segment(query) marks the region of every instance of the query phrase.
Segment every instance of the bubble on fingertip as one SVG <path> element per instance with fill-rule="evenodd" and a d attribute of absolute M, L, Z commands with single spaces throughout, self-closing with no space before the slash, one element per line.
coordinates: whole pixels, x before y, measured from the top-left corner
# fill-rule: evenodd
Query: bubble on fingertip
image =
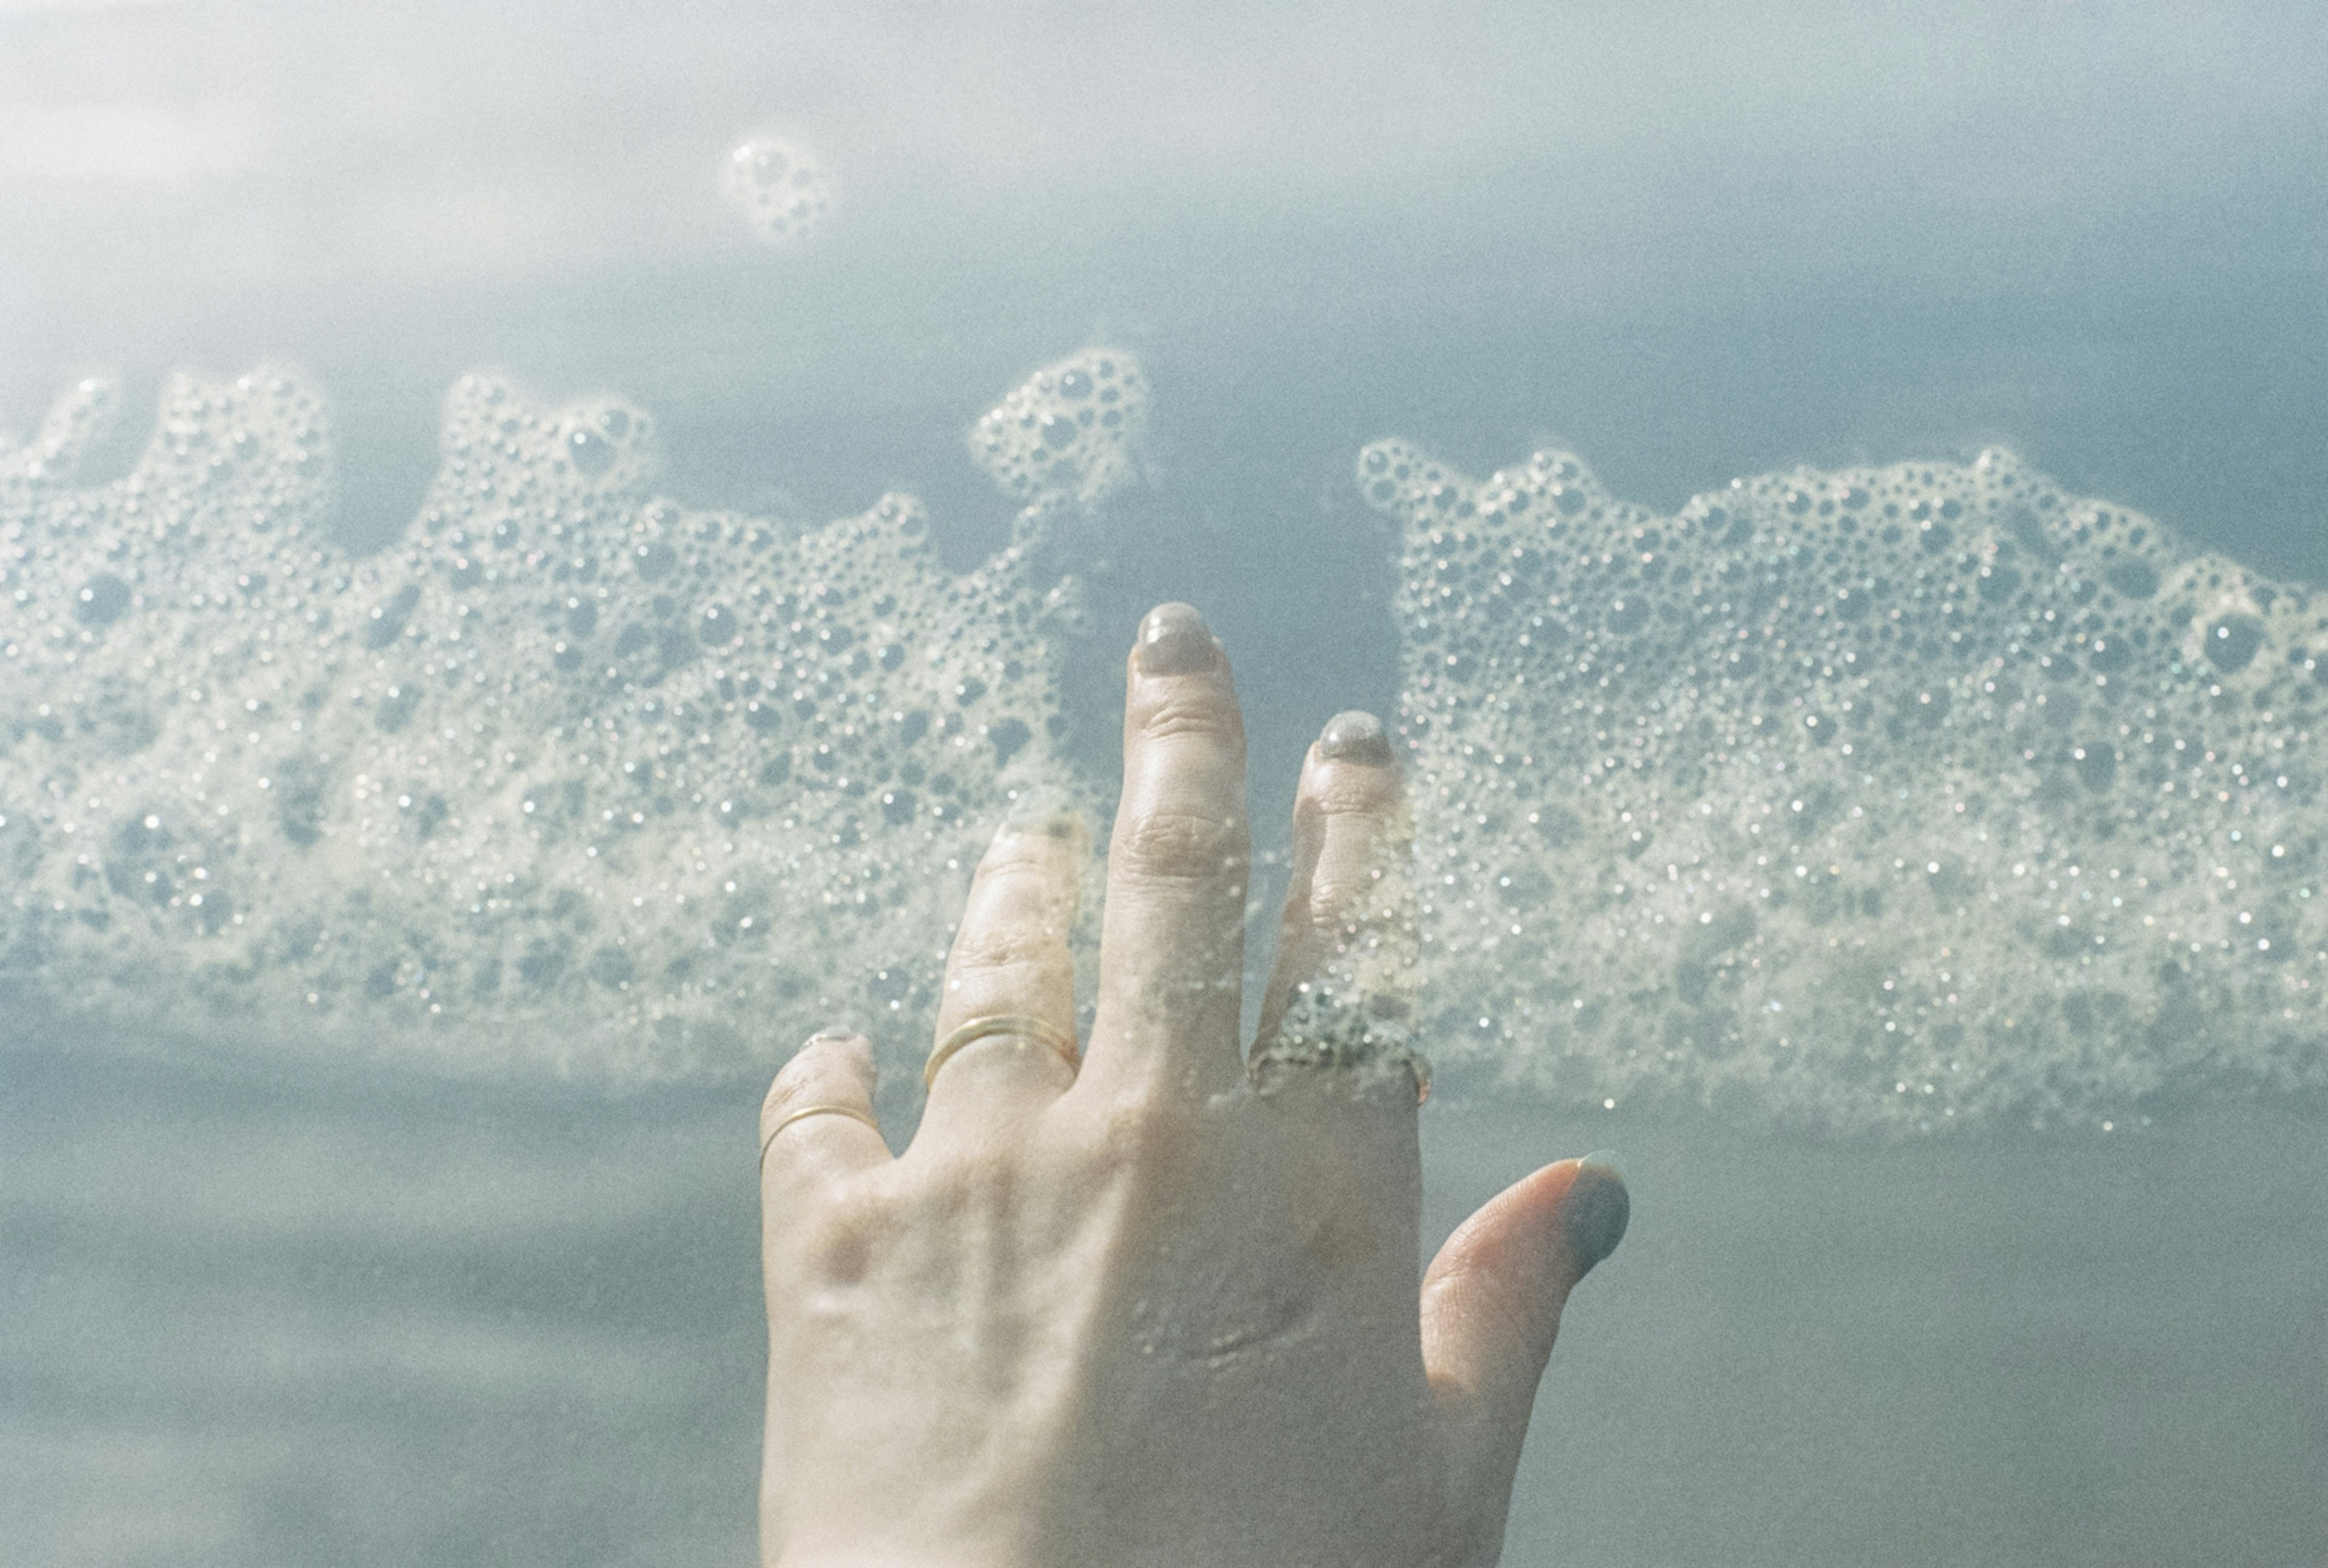
<path fill-rule="evenodd" d="M 1679 1096 L 1851 1124 L 1927 1128 L 2007 1118 L 2093 1124 L 2177 1084 L 2328 1084 L 2328 905 L 2317 885 L 2328 841 L 2320 789 L 2328 752 L 2328 604 L 2189 547 L 2150 517 L 2069 491 L 1999 450 L 1965 465 L 1928 463 L 1742 478 L 1667 515 L 1617 500 L 1572 454 L 1549 450 L 1481 481 L 1390 440 L 1364 450 L 1356 475 L 1366 497 L 1401 522 L 1402 740 L 1415 787 L 1425 994 L 1439 1050 L 1563 1099 L 1594 1104 Z"/>
<path fill-rule="evenodd" d="M 948 929 L 979 854 L 1016 793 L 1063 779 L 1052 639 L 1073 601 L 1017 547 L 960 578 L 939 565 L 921 504 L 901 494 L 824 527 L 684 506 L 662 495 L 660 441 L 648 414 L 615 399 L 547 407 L 498 377 L 465 377 L 446 399 L 441 467 L 408 535 L 380 555 L 352 557 L 332 536 L 331 440 L 322 399 L 291 371 L 266 369 L 229 382 L 175 378 L 143 458 L 119 482 L 76 488 L 68 461 L 91 396 L 78 390 L 0 478 L 0 990 L 127 1039 L 178 1036 L 623 1080 L 742 1071 L 831 1017 L 870 1018 L 901 1050 L 928 1034 Z"/>
<path fill-rule="evenodd" d="M 1363 851 L 1345 844 L 1338 852 L 1363 857 L 1342 866 L 1331 921 L 1312 927 L 1301 968 L 1307 971 L 1285 997 L 1282 1017 L 1264 1044 L 1276 1057 L 1349 1063 L 1380 1047 L 1403 1064 L 1411 1056 L 1419 1079 L 1427 1085 L 1430 1067 L 1421 1060 L 1415 1003 L 1422 979 L 1411 818 L 1403 800 L 1351 830 L 1374 833 Z"/>
<path fill-rule="evenodd" d="M 819 155 L 795 139 L 763 132 L 744 138 L 729 150 L 722 164 L 718 186 L 723 199 L 741 217 L 756 238 L 773 248 L 787 248 L 803 242 L 822 224 L 836 201 L 837 190 L 832 176 Z"/>
<path fill-rule="evenodd" d="M 1040 369 L 978 420 L 967 437 L 972 455 L 1007 494 L 1026 505 L 1062 500 L 1090 506 L 1134 475 L 1149 408 L 1146 379 L 1136 358 L 1122 349 L 1095 346 Z"/>

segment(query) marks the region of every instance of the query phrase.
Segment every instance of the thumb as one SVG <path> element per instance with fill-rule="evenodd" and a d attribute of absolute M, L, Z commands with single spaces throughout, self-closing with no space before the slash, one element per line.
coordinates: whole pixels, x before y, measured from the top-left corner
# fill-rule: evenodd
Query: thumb
<path fill-rule="evenodd" d="M 1629 1216 L 1629 1196 L 1615 1154 L 1602 1151 L 1544 1167 L 1516 1183 L 1472 1214 L 1441 1247 L 1422 1282 L 1421 1310 L 1423 1358 L 1450 1443 L 1450 1475 L 1462 1505 L 1491 1549 L 1479 1561 L 1493 1561 L 1536 1390 L 1570 1291 L 1623 1239 Z"/>

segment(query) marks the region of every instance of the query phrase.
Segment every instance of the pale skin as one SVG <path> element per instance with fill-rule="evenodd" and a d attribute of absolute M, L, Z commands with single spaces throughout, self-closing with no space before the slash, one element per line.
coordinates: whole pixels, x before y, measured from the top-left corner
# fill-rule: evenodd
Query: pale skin
<path fill-rule="evenodd" d="M 1079 1067 L 1044 1040 L 1006 1032 L 975 1039 L 943 1062 L 912 1145 L 894 1157 L 872 1124 L 873 1059 L 863 1038 L 834 1031 L 813 1038 L 778 1075 L 762 1110 L 764 1248 L 771 1360 L 761 1509 L 762 1561 L 773 1568 L 1468 1567 L 1497 1560 L 1520 1445 L 1569 1291 L 1623 1233 L 1626 1195 L 1612 1166 L 1567 1159 L 1530 1174 L 1477 1211 L 1422 1269 L 1416 1083 L 1409 1074 L 1316 1065 L 1252 1077 L 1239 1032 L 1247 869 L 1244 733 L 1227 659 L 1193 609 L 1166 605 L 1144 619 L 1128 668 L 1123 789 L 1108 862 L 1096 1008 Z M 1291 880 L 1258 1038 L 1332 962 L 1387 859 L 1403 852 L 1403 781 L 1379 724 L 1345 714 L 1309 750 L 1297 796 Z M 1004 828 L 980 864 L 950 958 L 937 1038 L 981 1017 L 1026 1014 L 1073 1034 L 1075 974 L 1068 944 L 1086 845 L 1069 824 L 1039 820 Z"/>

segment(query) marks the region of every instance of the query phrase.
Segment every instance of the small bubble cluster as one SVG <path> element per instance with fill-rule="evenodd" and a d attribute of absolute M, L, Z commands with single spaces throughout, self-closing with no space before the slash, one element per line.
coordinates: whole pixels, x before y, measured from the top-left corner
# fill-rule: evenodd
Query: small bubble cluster
<path fill-rule="evenodd" d="M 71 475 L 107 391 L 78 389 L 34 440 L 0 461 L 0 991 L 125 1029 L 157 1028 L 634 1079 L 741 1069 L 840 1019 L 908 1042 L 929 1023 L 945 939 L 983 840 L 1019 788 L 1061 776 L 1049 638 L 1073 612 L 1066 585 L 1038 580 L 1022 542 L 959 579 L 938 565 L 920 504 L 900 494 L 822 529 L 681 506 L 660 496 L 652 421 L 613 399 L 549 409 L 493 378 L 465 378 L 446 399 L 440 471 L 408 537 L 383 555 L 354 559 L 330 539 L 330 445 L 321 400 L 292 374 L 265 370 L 226 383 L 175 379 L 143 459 L 118 483 L 78 489 Z"/>
<path fill-rule="evenodd" d="M 2328 825 L 2320 787 L 2328 745 L 2328 603 L 2187 547 L 2150 518 L 2065 491 L 2000 450 L 1966 465 L 1919 464 L 1741 479 L 1665 517 L 1611 498 L 1575 456 L 1553 450 L 1477 482 L 1394 440 L 1361 453 L 1363 493 L 1401 523 L 1402 738 L 1413 768 L 1433 1054 L 1491 1065 L 1511 1081 L 1597 1106 L 1657 1098 L 1741 1103 L 1842 1125 L 1936 1126 L 2001 1119 L 2108 1126 L 2165 1090 L 2236 1081 L 2289 1089 L 2328 1084 L 2328 910 L 2320 893 Z"/>
<path fill-rule="evenodd" d="M 968 437 L 972 455 L 1006 493 L 1028 505 L 1063 500 L 1089 506 L 1133 475 L 1146 418 L 1148 388 L 1136 358 L 1119 349 L 1094 347 L 1043 368 L 978 420 Z"/>
<path fill-rule="evenodd" d="M 820 226 L 833 206 L 836 193 L 832 177 L 814 153 L 786 137 L 756 134 L 731 148 L 722 165 L 719 184 L 722 199 L 740 215 L 756 239 L 772 247 L 788 247 L 803 241 Z"/>

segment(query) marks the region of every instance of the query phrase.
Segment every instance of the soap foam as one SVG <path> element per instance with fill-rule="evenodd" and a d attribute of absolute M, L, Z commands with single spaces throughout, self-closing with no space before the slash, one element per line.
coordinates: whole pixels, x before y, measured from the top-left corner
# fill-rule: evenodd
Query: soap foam
<path fill-rule="evenodd" d="M 465 377 L 446 401 L 441 471 L 400 547 L 356 559 L 329 538 L 331 446 L 322 400 L 292 373 L 266 369 L 225 383 L 176 378 L 142 460 L 118 483 L 76 489 L 73 463 L 103 422 L 107 387 L 77 388 L 32 442 L 0 462 L 0 982 L 37 1005 L 127 1032 L 161 1028 L 487 1069 L 536 1066 L 620 1081 L 734 1071 L 779 1056 L 816 1026 L 853 1022 L 915 1058 L 925 1047 L 945 942 L 981 847 L 1013 795 L 1036 779 L 1061 780 L 1050 641 L 1072 613 L 1071 586 L 1033 569 L 1030 536 L 960 579 L 938 565 L 920 504 L 897 493 L 823 529 L 682 506 L 659 496 L 656 432 L 644 412 L 613 399 L 549 409 L 493 377 Z"/>
<path fill-rule="evenodd" d="M 1389 440 L 1361 453 L 1364 493 L 1401 523 L 1402 738 L 1413 773 L 1432 1050 L 1564 1101 L 1712 1100 L 1846 1125 L 1931 1126 L 2009 1116 L 2096 1123 L 2187 1083 L 2328 1084 L 2322 718 L 2328 706 L 2328 604 L 2188 548 L 2151 518 L 2068 493 L 2001 450 L 1967 465 L 1920 464 L 1748 478 L 1663 517 L 1612 498 L 1573 455 L 1550 450 L 1479 482 Z"/>
<path fill-rule="evenodd" d="M 1134 476 L 1147 415 L 1148 386 L 1136 358 L 1122 350 L 1103 345 L 1080 352 L 1037 371 L 977 421 L 968 438 L 972 455 L 1005 493 L 1032 506 L 1062 500 L 1092 505 Z"/>
<path fill-rule="evenodd" d="M 924 1049 L 946 939 L 986 833 L 1032 787 L 1091 795 L 1059 756 L 1055 642 L 1073 614 L 1073 583 L 1038 570 L 1048 521 L 1135 475 L 1147 385 L 1131 354 L 1096 347 L 1040 370 L 972 430 L 971 450 L 1024 510 L 1013 546 L 963 578 L 939 567 L 910 496 L 816 530 L 669 502 L 652 418 L 611 399 L 545 408 L 493 377 L 466 377 L 446 399 L 441 471 L 404 541 L 363 559 L 332 540 L 331 439 L 321 399 L 287 371 L 171 383 L 152 444 L 125 479 L 78 488 L 73 470 L 110 417 L 112 389 L 82 382 L 0 469 L 0 984 L 33 1008 L 104 1024 L 625 1080 L 742 1071 L 826 1022 L 868 1024 L 899 1061 Z M 1421 990 L 1414 1038 L 1433 1058 L 1563 1100 L 1714 1099 L 1852 1125 L 2104 1119 L 2180 1083 L 2323 1084 L 2320 718 L 2328 687 L 2328 613 L 2307 594 L 2191 549 L 2149 518 L 2066 493 L 2010 457 L 1742 479 L 1664 518 L 1611 499 L 1573 455 L 1550 451 L 1479 483 L 1393 441 L 1361 455 L 1367 497 L 1402 521 L 1403 741 L 1413 765 L 1422 937 L 1353 943 L 1327 989 L 1351 996 Z"/>
<path fill-rule="evenodd" d="M 753 235 L 766 245 L 783 249 L 804 242 L 824 221 L 837 200 L 836 183 L 825 164 L 813 151 L 789 138 L 761 133 L 746 138 L 730 150 L 722 165 L 718 184 L 722 199 L 741 216 Z"/>

